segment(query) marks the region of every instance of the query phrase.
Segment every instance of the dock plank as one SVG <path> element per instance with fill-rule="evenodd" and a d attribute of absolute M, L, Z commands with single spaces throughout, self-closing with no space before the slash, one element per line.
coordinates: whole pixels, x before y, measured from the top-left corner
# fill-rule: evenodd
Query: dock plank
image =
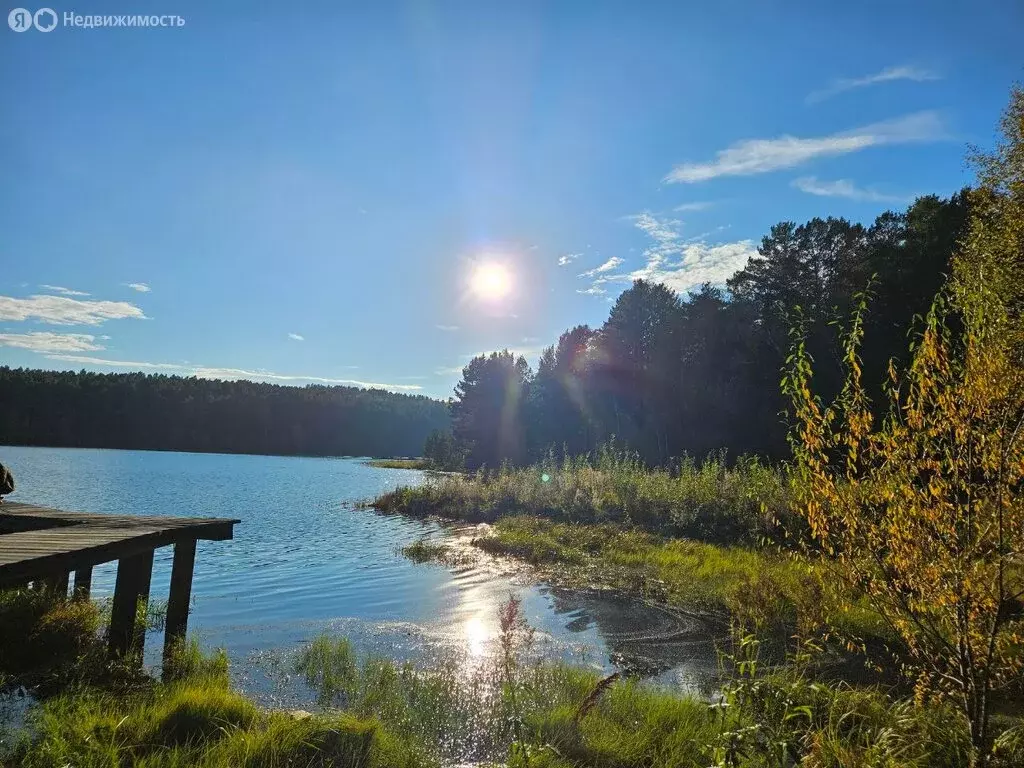
<path fill-rule="evenodd" d="M 55 572 L 90 568 L 96 565 L 184 541 L 231 539 L 238 519 L 109 515 L 53 509 L 36 505 L 4 502 L 0 507 L 0 585 L 21 583 L 45 577 Z M 5 520 L 14 530 L 5 533 Z"/>

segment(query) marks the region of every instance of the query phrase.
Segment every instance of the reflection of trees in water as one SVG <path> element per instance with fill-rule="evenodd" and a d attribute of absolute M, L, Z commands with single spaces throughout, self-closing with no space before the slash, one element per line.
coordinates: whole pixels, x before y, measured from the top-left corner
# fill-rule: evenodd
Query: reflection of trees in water
<path fill-rule="evenodd" d="M 655 677 L 674 669 L 682 667 L 686 677 L 696 681 L 713 677 L 717 672 L 716 637 L 714 629 L 708 624 L 695 618 L 679 614 L 661 607 L 619 594 L 603 591 L 549 588 L 554 612 L 569 619 L 565 627 L 572 632 L 583 632 L 593 626 L 607 647 L 610 662 L 621 669 L 647 677 Z"/>

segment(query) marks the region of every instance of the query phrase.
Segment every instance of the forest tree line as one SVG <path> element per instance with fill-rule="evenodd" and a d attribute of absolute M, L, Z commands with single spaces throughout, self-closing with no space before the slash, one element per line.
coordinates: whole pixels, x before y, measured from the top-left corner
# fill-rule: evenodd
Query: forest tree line
<path fill-rule="evenodd" d="M 89 372 L 66 372 L 0 367 L 0 444 L 319 456 L 418 456 L 430 432 L 447 428 L 449 417 L 444 404 L 428 397 L 352 387 L 311 385 L 304 387 L 136 373 L 108 374 Z"/>
<path fill-rule="evenodd" d="M 549 451 L 580 455 L 612 440 L 638 453 L 648 464 L 662 464 L 684 454 L 699 457 L 724 449 L 729 455 L 756 454 L 773 460 L 787 456 L 785 402 L 779 386 L 793 329 L 799 322 L 806 331 L 808 348 L 816 363 L 816 389 L 829 398 L 843 380 L 835 324 L 848 318 L 861 293 L 870 294 L 864 348 L 865 380 L 881 395 L 889 359 L 907 360 L 916 316 L 926 313 L 949 269 L 954 251 L 967 223 L 969 196 L 965 189 L 947 199 L 924 195 L 902 212 L 884 212 L 869 226 L 834 217 L 776 224 L 762 240 L 758 253 L 721 288 L 707 284 L 683 298 L 663 285 L 638 280 L 618 297 L 602 327 L 578 326 L 568 330 L 544 352 L 534 373 L 524 359 L 504 351 L 476 357 L 465 367 L 451 403 L 452 433 L 432 435 L 424 451 L 437 467 L 495 467 L 506 461 L 517 465 L 544 457 Z"/>
<path fill-rule="evenodd" d="M 722 287 L 706 285 L 683 298 L 661 284 L 637 281 L 619 296 L 602 327 L 579 326 L 565 331 L 542 355 L 534 372 L 525 359 L 504 351 L 476 357 L 467 365 L 448 405 L 430 398 L 340 386 L 290 386 L 130 373 L 58 372 L 0 367 L 0 444 L 147 449 L 264 454 L 410 456 L 423 453 L 441 468 L 522 464 L 555 453 L 583 454 L 613 440 L 655 465 L 685 454 L 700 457 L 717 450 L 776 459 L 787 456 L 785 407 L 779 384 L 795 322 L 803 322 L 816 365 L 818 390 L 828 397 L 842 381 L 834 324 L 848 317 L 859 293 L 870 291 L 864 355 L 865 380 L 881 387 L 889 359 L 907 360 L 915 316 L 925 313 L 945 277 L 968 216 L 968 196 L 964 190 L 947 199 L 923 196 L 902 212 L 884 212 L 869 227 L 840 218 L 778 223 L 762 241 L 758 253 Z"/>

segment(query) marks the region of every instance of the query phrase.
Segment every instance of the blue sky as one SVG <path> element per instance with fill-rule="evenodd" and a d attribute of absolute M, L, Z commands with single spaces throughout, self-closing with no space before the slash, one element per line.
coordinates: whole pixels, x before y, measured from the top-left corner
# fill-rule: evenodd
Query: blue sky
<path fill-rule="evenodd" d="M 287 383 L 365 383 L 446 398 L 472 354 L 508 346 L 535 358 L 567 326 L 604 321 L 612 299 L 638 275 L 683 289 L 706 280 L 721 282 L 744 262 L 773 222 L 833 214 L 865 221 L 922 193 L 951 194 L 973 178 L 963 159 L 968 144 L 989 146 L 1012 82 L 1024 78 L 1024 12 L 1019 2 L 707 3 L 512 2 L 204 3 L 170 1 L 54 6 L 58 14 L 176 13 L 184 27 L 0 31 L 0 71 L 6 84 L 0 127 L 0 363 L 19 366 L 245 377 Z M 511 289 L 502 297 L 481 295 L 468 285 L 475 268 L 497 262 L 507 271 Z"/>

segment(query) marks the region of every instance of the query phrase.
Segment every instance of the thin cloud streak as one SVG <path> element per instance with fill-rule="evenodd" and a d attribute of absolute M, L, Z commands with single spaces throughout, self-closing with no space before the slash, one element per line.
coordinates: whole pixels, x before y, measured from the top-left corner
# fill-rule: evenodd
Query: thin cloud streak
<path fill-rule="evenodd" d="M 91 295 L 87 292 L 79 291 L 60 286 L 45 284 L 40 284 L 39 288 L 67 296 L 78 296 L 82 297 Z"/>
<path fill-rule="evenodd" d="M 559 257 L 557 262 L 558 266 L 566 266 L 577 259 L 584 254 L 580 253 L 569 253 L 571 254 L 566 254 Z"/>
<path fill-rule="evenodd" d="M 809 194 L 824 197 L 839 197 L 857 201 L 872 202 L 907 202 L 909 198 L 905 196 L 901 196 L 884 194 L 868 188 L 859 188 L 849 179 L 840 179 L 833 181 L 820 180 L 813 176 L 795 178 L 791 184 L 794 188 Z"/>
<path fill-rule="evenodd" d="M 146 293 L 150 292 L 151 288 L 148 284 L 139 282 L 140 283 L 127 283 L 126 286 L 136 291 Z"/>
<path fill-rule="evenodd" d="M 288 333 L 287 335 L 289 339 L 301 342 L 305 341 L 305 337 L 299 334 L 295 333 Z"/>
<path fill-rule="evenodd" d="M 476 354 L 464 355 L 463 358 L 470 359 L 483 355 L 488 357 L 491 353 L 506 351 L 517 357 L 523 357 L 528 359 L 532 357 L 539 357 L 543 352 L 543 346 L 505 346 L 501 347 L 497 347 L 480 352 Z"/>
<path fill-rule="evenodd" d="M 771 139 L 752 139 L 744 140 L 716 153 L 714 160 L 703 163 L 686 163 L 676 166 L 663 180 L 668 183 L 695 183 L 725 176 L 746 176 L 790 168 L 820 157 L 838 156 L 878 146 L 942 140 L 948 136 L 939 112 L 925 111 L 822 137 L 802 138 L 786 135 Z"/>
<path fill-rule="evenodd" d="M 811 93 L 806 98 L 806 103 L 816 103 L 848 91 L 888 82 L 903 80 L 918 82 L 932 81 L 941 79 L 940 75 L 932 71 L 907 65 L 886 68 L 874 74 L 856 78 L 842 78 L 833 80 L 831 84 L 825 88 Z"/>
<path fill-rule="evenodd" d="M 175 372 L 181 375 L 212 379 L 236 380 L 241 379 L 273 383 L 297 383 L 301 382 L 330 385 L 337 385 L 405 391 L 417 391 L 423 388 L 419 385 L 382 383 L 314 376 L 281 374 L 268 371 L 252 371 L 234 368 L 194 366 L 180 364 L 114 360 L 82 355 L 66 354 L 46 354 L 47 359 L 86 365 Z"/>
<path fill-rule="evenodd" d="M 461 375 L 463 371 L 463 367 L 454 366 L 450 367 L 439 367 L 435 369 L 434 374 L 440 376 Z"/>
<path fill-rule="evenodd" d="M 94 351 L 104 350 L 104 346 L 96 343 L 96 337 L 89 334 L 67 334 L 37 331 L 24 334 L 0 334 L 0 346 L 25 349 L 39 353 L 60 353 Z"/>
<path fill-rule="evenodd" d="M 125 319 L 147 319 L 140 308 L 128 302 L 112 301 L 80 300 L 64 296 L 34 295 L 26 298 L 0 296 L 0 320 L 17 321 L 33 320 L 43 323 L 55 325 L 98 325 L 108 320 Z"/>
<path fill-rule="evenodd" d="M 595 275 L 608 272 L 615 269 L 625 262 L 623 259 L 618 257 L 612 257 L 599 266 L 581 273 L 578 277 L 592 277 Z"/>

